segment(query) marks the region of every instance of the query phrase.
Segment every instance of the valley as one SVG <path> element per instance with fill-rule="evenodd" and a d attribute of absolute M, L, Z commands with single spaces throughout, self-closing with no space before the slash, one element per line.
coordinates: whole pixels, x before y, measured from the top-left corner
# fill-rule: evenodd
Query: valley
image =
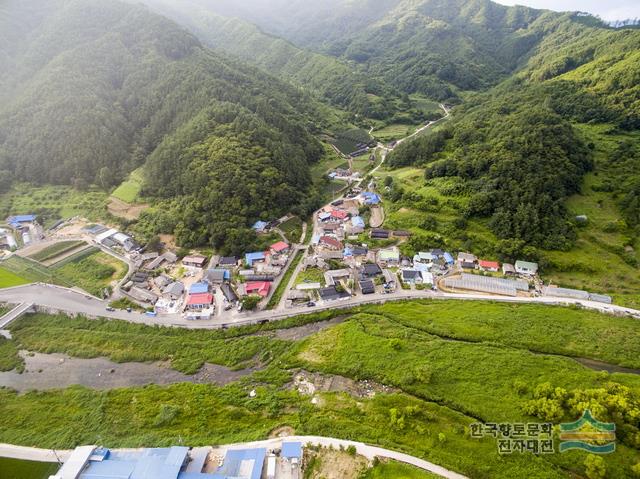
<path fill-rule="evenodd" d="M 626 479 L 640 476 L 640 93 L 640 32 L 632 22 L 609 22 L 584 12 L 561 12 L 475 0 L 141 0 L 8 0 L 0 5 L 0 439 L 0 478 L 19 479 L 129 477 L 179 479 L 407 479 L 441 477 L 460 479 Z"/>

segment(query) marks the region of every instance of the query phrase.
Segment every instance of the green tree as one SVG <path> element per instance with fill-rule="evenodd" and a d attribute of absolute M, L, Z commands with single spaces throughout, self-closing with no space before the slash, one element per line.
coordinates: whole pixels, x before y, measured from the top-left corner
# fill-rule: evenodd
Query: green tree
<path fill-rule="evenodd" d="M 589 479 L 604 479 L 606 476 L 606 466 L 603 458 L 600 456 L 589 454 L 586 458 L 584 462 L 585 470 L 586 474 Z"/>

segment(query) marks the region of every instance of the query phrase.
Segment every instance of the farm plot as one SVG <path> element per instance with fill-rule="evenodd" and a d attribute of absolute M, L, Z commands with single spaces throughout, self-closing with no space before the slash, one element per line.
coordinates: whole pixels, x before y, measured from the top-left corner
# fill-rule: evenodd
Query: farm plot
<path fill-rule="evenodd" d="M 368 145 L 373 140 L 367 131 L 363 129 L 352 129 L 336 133 L 336 139 L 331 143 L 334 145 L 344 154 L 348 155 L 357 151 Z"/>
<path fill-rule="evenodd" d="M 89 248 L 58 262 L 52 270 L 61 278 L 65 281 L 79 287 L 88 292 L 99 297 L 104 296 L 103 292 L 111 288 L 113 282 L 123 278 L 126 271 L 126 265 L 115 258 L 95 248 Z"/>
<path fill-rule="evenodd" d="M 89 246 L 85 241 L 79 240 L 75 240 L 73 241 L 62 241 L 51 245 L 33 254 L 29 255 L 30 258 L 43 264 L 46 266 L 50 266 L 55 264 L 70 256 L 89 248 Z"/>

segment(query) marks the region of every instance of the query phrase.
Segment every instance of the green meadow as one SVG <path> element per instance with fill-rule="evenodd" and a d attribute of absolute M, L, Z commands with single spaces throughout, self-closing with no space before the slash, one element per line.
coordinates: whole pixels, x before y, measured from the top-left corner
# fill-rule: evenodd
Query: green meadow
<path fill-rule="evenodd" d="M 487 302 L 409 301 L 296 317 L 279 323 L 218 331 L 198 331 L 144 326 L 119 321 L 74 319 L 63 316 L 28 315 L 10 326 L 14 339 L 0 345 L 0 357 L 5 369 L 19 361 L 17 350 L 64 353 L 79 357 L 107 357 L 115 361 L 170 361 L 172 368 L 194 374 L 206 361 L 235 368 L 258 367 L 255 373 L 227 386 L 190 384 L 98 391 L 77 387 L 64 390 L 21 394 L 0 389 L 0 414 L 5 418 L 0 440 L 58 448 L 99 441 L 112 447 L 165 446 L 180 440 L 193 446 L 264 438 L 277 427 L 290 426 L 299 434 L 323 435 L 367 442 L 410 453 L 474 478 L 571 478 L 584 476 L 586 454 L 579 452 L 541 456 L 526 454 L 498 455 L 495 440 L 469 438 L 469 425 L 474 422 L 543 422 L 546 415 L 552 415 L 554 423 L 574 420 L 583 406 L 575 398 L 587 398 L 601 420 L 615 420 L 622 431 L 635 431 L 639 425 L 631 411 L 640 404 L 640 375 L 609 373 L 586 368 L 573 358 L 591 358 L 615 365 L 638 368 L 640 322 L 578 309 L 537 305 L 513 305 Z M 371 397 L 357 397 L 346 391 L 318 392 L 314 402 L 289 387 L 293 373 L 301 369 L 386 385 L 388 391 Z M 615 453 L 604 457 L 608 478 L 630 477 L 632 467 L 640 461 L 640 454 L 628 432 L 620 436 Z M 298 341 L 278 339 L 277 330 L 323 321 L 340 314 L 344 321 Z M 376 466 L 367 477 L 429 477 L 394 463 Z M 541 400 L 546 399 L 553 409 L 540 409 Z M 619 416 L 616 407 L 628 412 Z"/>

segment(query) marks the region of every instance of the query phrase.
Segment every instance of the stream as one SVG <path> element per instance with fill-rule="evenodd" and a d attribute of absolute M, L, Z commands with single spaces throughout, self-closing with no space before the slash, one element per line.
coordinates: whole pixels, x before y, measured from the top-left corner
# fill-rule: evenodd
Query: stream
<path fill-rule="evenodd" d="M 64 388 L 74 385 L 80 385 L 90 388 L 102 390 L 140 386 L 151 384 L 166 385 L 184 382 L 224 385 L 237 380 L 254 372 L 252 369 L 235 371 L 226 367 L 206 363 L 195 375 L 188 375 L 172 369 L 168 363 L 161 362 L 147 363 L 132 362 L 126 363 L 116 363 L 105 358 L 82 359 L 60 354 L 27 353 L 23 351 L 19 354 L 24 358 L 26 366 L 23 374 L 13 371 L 0 373 L 0 385 L 22 392 L 33 390 L 43 390 Z"/>

